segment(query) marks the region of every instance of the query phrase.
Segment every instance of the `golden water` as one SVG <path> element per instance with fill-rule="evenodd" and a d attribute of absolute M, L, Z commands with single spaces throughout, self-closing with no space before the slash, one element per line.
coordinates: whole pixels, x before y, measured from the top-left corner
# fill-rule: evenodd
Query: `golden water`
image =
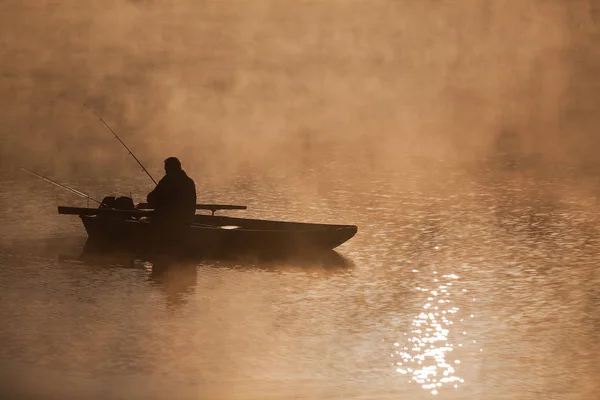
<path fill-rule="evenodd" d="M 81 203 L 52 186 L 30 181 L 28 176 L 3 181 L 1 195 L 3 205 L 0 262 L 1 309 L 0 341 L 1 387 L 16 398 L 45 398 L 301 399 L 494 398 L 528 399 L 547 398 L 592 399 L 598 394 L 600 373 L 597 338 L 599 301 L 597 201 L 592 192 L 582 190 L 569 174 L 523 174 L 484 163 L 476 168 L 447 168 L 442 164 L 344 181 L 343 171 L 316 203 L 307 208 L 305 199 L 278 201 L 278 193 L 293 192 L 289 179 L 266 183 L 257 178 L 250 192 L 216 187 L 209 196 L 250 206 L 234 215 L 279 219 L 358 224 L 359 234 L 337 250 L 344 260 L 333 265 L 317 261 L 260 263 L 251 260 L 235 262 L 189 261 L 160 274 L 152 273 L 152 261 L 116 256 L 76 261 L 86 236 L 76 217 L 56 216 L 55 203 Z M 137 194 L 146 190 L 147 182 L 135 178 Z M 86 177 L 70 180 L 77 188 L 87 185 Z M 209 192 L 200 181 L 199 192 Z"/>

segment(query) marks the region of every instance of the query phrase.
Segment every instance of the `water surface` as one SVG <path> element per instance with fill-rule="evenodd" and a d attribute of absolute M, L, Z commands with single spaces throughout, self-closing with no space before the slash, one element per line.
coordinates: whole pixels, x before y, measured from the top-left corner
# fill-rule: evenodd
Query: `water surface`
<path fill-rule="evenodd" d="M 569 172 L 550 174 L 525 173 L 484 163 L 476 168 L 447 167 L 441 164 L 350 178 L 341 172 L 327 176 L 330 181 L 316 186 L 311 172 L 294 179 L 257 179 L 241 188 L 197 186 L 208 200 L 247 204 L 250 210 L 234 214 L 276 219 L 358 224 L 359 234 L 337 250 L 341 259 L 333 263 L 318 260 L 262 263 L 255 260 L 229 261 L 192 260 L 178 263 L 165 271 L 153 271 L 153 261 L 118 255 L 79 259 L 86 236 L 77 218 L 57 215 L 55 204 L 82 204 L 80 200 L 49 185 L 19 175 L 3 176 L 1 187 L 0 269 L 1 305 L 0 350 L 0 385 L 10 398 L 53 398 L 296 399 L 499 398 L 524 399 L 551 398 L 587 399 L 597 397 L 600 372 L 600 354 L 596 338 L 599 320 L 597 200 L 595 194 L 570 178 Z M 97 181 L 99 190 L 135 182 L 134 197 L 140 198 L 149 185 L 138 176 L 112 181 Z M 84 175 L 71 177 L 70 184 L 89 189 L 94 181 Z"/>

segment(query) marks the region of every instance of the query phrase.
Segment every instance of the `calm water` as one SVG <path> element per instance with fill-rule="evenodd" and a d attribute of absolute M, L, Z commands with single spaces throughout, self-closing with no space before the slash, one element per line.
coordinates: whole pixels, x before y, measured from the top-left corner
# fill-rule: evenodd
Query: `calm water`
<path fill-rule="evenodd" d="M 600 349 L 598 338 L 600 297 L 598 212 L 600 208 L 594 189 L 597 180 L 559 169 L 541 175 L 487 164 L 462 169 L 439 164 L 373 173 L 334 172 L 319 180 L 320 171 L 307 171 L 301 176 L 240 176 L 238 183 L 219 184 L 198 181 L 199 199 L 247 204 L 250 210 L 229 214 L 276 219 L 358 224 L 359 234 L 337 250 L 343 260 L 333 263 L 314 261 L 265 264 L 199 261 L 182 263 L 161 274 L 152 271 L 152 260 L 138 260 L 115 255 L 78 261 L 85 235 L 78 218 L 56 215 L 56 204 L 84 205 L 81 200 L 24 174 L 8 173 L 0 178 L 0 344 L 0 385 L 7 398 L 146 399 L 475 399 L 594 399 L 600 395 Z M 136 175 L 118 181 L 82 175 L 63 180 L 97 197 L 116 192 L 128 193 L 132 184 L 137 200 L 150 188 L 145 177 Z"/>

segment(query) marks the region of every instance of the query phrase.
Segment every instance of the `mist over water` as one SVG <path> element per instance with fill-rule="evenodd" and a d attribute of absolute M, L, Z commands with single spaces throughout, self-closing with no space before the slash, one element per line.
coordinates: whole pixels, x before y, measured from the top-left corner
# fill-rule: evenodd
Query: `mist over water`
<path fill-rule="evenodd" d="M 600 354 L 597 342 L 599 210 L 598 111 L 600 2 L 591 0 L 330 1 L 137 1 L 3 0 L 0 11 L 0 394 L 15 398 L 340 399 L 597 398 Z M 154 185 L 83 102 L 103 116 L 156 178 L 161 178 L 163 159 L 176 155 L 197 185 L 198 202 L 244 204 L 249 209 L 226 214 L 241 217 L 359 225 L 358 235 L 338 249 L 341 259 L 333 264 L 320 260 L 266 264 L 253 260 L 234 262 L 200 260 L 180 264 L 161 275 L 151 268 L 158 262 L 117 255 L 80 260 L 85 234 L 79 218 L 56 215 L 56 205 L 87 206 L 85 201 L 17 170 L 24 166 L 97 197 L 127 194 L 141 202 Z"/>
<path fill-rule="evenodd" d="M 297 1 L 287 5 L 276 1 L 182 1 L 167 5 L 158 1 L 116 1 L 99 2 L 53 1 L 26 2 L 5 0 L 2 5 L 2 69 L 1 73 L 3 158 L 19 164 L 24 161 L 64 172 L 83 166 L 96 169 L 129 161 L 94 117 L 80 106 L 85 101 L 97 109 L 149 165 L 154 165 L 173 152 L 204 174 L 234 174 L 249 167 L 302 169 L 313 160 L 345 157 L 395 167 L 405 158 L 468 160 L 494 154 L 500 140 L 525 153 L 576 160 L 596 157 L 585 150 L 595 145 L 595 113 L 586 112 L 594 98 L 590 80 L 598 81 L 592 72 L 599 60 L 594 40 L 596 14 L 593 2 L 536 1 L 504 3 L 489 1 L 374 1 Z"/>

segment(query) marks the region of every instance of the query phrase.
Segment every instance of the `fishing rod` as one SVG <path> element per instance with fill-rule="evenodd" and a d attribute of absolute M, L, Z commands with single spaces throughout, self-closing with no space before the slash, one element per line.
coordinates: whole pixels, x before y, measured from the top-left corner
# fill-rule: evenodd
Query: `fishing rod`
<path fill-rule="evenodd" d="M 86 194 L 66 185 L 59 183 L 48 178 L 26 169 L 21 167 L 20 170 L 24 171 L 50 183 L 56 186 L 69 191 L 79 196 L 80 197 L 85 198 L 89 200 L 91 200 L 99 204 L 103 204 L 101 202 L 93 198 Z"/>
<path fill-rule="evenodd" d="M 128 147 L 119 137 L 116 133 L 104 120 L 95 110 L 85 103 L 83 103 L 83 106 L 87 107 L 89 110 L 93 112 L 106 127 L 110 130 L 118 141 L 126 148 L 129 153 L 141 167 L 146 174 L 148 175 L 155 185 L 157 185 L 156 181 L 147 170 L 139 160 Z"/>

